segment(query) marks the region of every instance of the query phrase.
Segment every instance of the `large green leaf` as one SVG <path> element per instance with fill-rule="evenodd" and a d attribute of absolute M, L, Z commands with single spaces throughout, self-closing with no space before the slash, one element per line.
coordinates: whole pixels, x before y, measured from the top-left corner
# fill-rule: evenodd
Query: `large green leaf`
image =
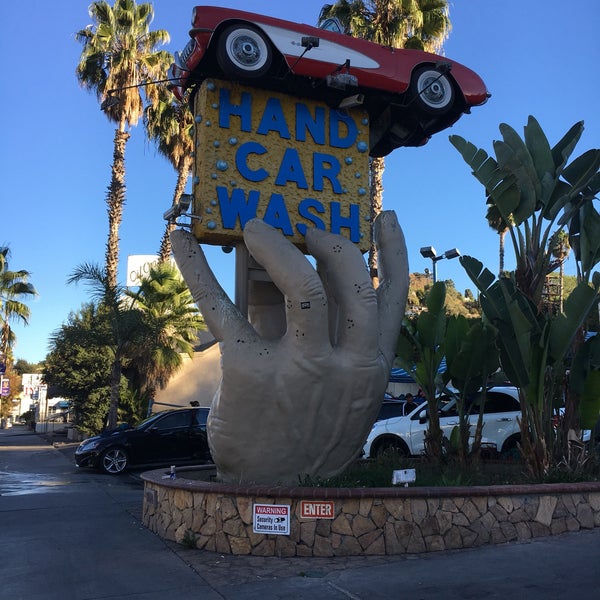
<path fill-rule="evenodd" d="M 588 429 L 594 428 L 600 416 L 600 335 L 596 334 L 588 339 L 579 347 L 572 360 L 570 378 L 570 384 L 573 391 L 579 395 L 581 423 L 583 428 Z"/>
<path fill-rule="evenodd" d="M 580 121 L 572 126 L 569 130 L 552 149 L 552 153 L 557 177 L 561 173 L 567 163 L 570 156 L 582 135 L 584 127 L 583 121 Z"/>
<path fill-rule="evenodd" d="M 580 397 L 580 407 L 581 427 L 584 429 L 591 429 L 595 428 L 600 418 L 600 370 L 596 370 L 589 373 L 586 379 L 583 392 Z"/>
<path fill-rule="evenodd" d="M 575 159 L 562 171 L 562 176 L 573 186 L 572 197 L 589 187 L 589 182 L 598 175 L 598 171 L 600 167 L 600 150 L 596 149 L 591 149 Z"/>
<path fill-rule="evenodd" d="M 447 370 L 445 378 L 448 382 L 451 378 L 453 384 L 465 396 L 476 391 L 484 385 L 490 375 L 499 368 L 499 354 L 496 344 L 496 330 L 489 325 L 484 324 L 480 321 L 470 325 L 465 317 L 451 317 L 448 322 L 446 338 L 446 362 Z"/>
<path fill-rule="evenodd" d="M 484 267 L 482 262 L 475 258 L 467 255 L 459 257 L 459 261 L 461 265 L 465 270 L 470 278 L 477 287 L 480 292 L 484 292 L 492 285 L 495 280 L 495 275 L 488 269 Z"/>
<path fill-rule="evenodd" d="M 598 290 L 595 290 L 587 284 L 582 282 L 577 285 L 569 295 L 564 304 L 564 312 L 556 317 L 551 324 L 550 341 L 550 357 L 556 362 L 562 361 L 571 345 L 576 333 L 582 328 L 590 313 L 596 306 L 598 302 Z"/>
<path fill-rule="evenodd" d="M 421 344 L 425 347 L 429 347 L 434 348 L 443 342 L 445 330 L 445 309 L 444 309 L 446 293 L 445 282 L 436 282 L 429 291 L 426 301 L 427 311 L 420 314 L 417 323 L 417 330 Z"/>
<path fill-rule="evenodd" d="M 541 181 L 547 180 L 549 175 L 553 183 L 555 180 L 555 167 L 552 155 L 552 150 L 545 134 L 537 121 L 533 116 L 529 116 L 527 124 L 524 129 L 525 142 L 534 163 L 538 179 Z M 543 202 L 545 203 L 549 196 L 543 195 Z"/>
<path fill-rule="evenodd" d="M 580 231 L 579 247 L 580 253 L 581 269 L 587 279 L 593 270 L 600 261 L 600 214 L 590 201 L 582 206 L 580 213 L 580 222 L 582 225 Z"/>
<path fill-rule="evenodd" d="M 396 361 L 401 367 L 403 369 L 409 373 L 413 372 L 415 368 L 415 352 L 414 345 L 411 339 L 404 334 L 404 329 L 397 341 L 396 352 Z"/>
<path fill-rule="evenodd" d="M 500 128 L 505 144 L 511 147 L 513 152 L 513 166 L 511 169 L 517 177 L 519 182 L 519 186 L 528 196 L 528 202 L 533 196 L 533 202 L 537 205 L 541 196 L 541 183 L 532 157 L 526 144 L 512 127 L 502 123 Z"/>

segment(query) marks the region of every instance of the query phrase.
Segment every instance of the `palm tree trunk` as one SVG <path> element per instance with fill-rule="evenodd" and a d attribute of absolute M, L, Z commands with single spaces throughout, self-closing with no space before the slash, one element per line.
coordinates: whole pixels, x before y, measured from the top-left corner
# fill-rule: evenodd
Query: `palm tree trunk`
<path fill-rule="evenodd" d="M 179 166 L 177 180 L 173 197 L 172 205 L 175 205 L 179 200 L 185 189 L 189 175 L 193 160 L 193 156 L 185 155 L 181 160 Z M 174 230 L 175 226 L 172 222 L 167 222 L 161 242 L 159 253 L 159 263 L 164 264 L 169 260 L 171 253 L 170 233 Z"/>
<path fill-rule="evenodd" d="M 500 231 L 499 237 L 500 235 L 499 248 L 499 271 L 498 276 L 501 277 L 504 270 L 505 246 L 505 237 L 507 230 Z"/>
<path fill-rule="evenodd" d="M 118 410 L 120 395 L 120 384 L 122 369 L 120 356 L 116 355 L 111 368 L 110 381 L 110 400 L 107 429 L 113 429 L 116 427 L 118 414 Z"/>
<path fill-rule="evenodd" d="M 109 231 L 106 249 L 105 264 L 108 283 L 113 288 L 117 286 L 117 280 L 119 256 L 119 231 L 122 220 L 123 208 L 125 201 L 125 147 L 130 134 L 120 129 L 115 130 L 113 160 L 111 171 L 111 182 L 108 189 L 106 201 L 108 209 Z"/>
<path fill-rule="evenodd" d="M 563 292 L 564 270 L 564 262 L 565 261 L 561 260 L 559 270 L 559 313 L 562 314 L 563 310 Z"/>
<path fill-rule="evenodd" d="M 374 285 L 377 285 L 378 277 L 377 271 L 378 267 L 378 259 L 373 237 L 373 223 L 382 210 L 383 198 L 383 175 L 385 167 L 385 161 L 383 157 L 372 158 L 370 162 L 370 212 L 371 234 L 371 245 L 370 245 L 368 266 Z"/>

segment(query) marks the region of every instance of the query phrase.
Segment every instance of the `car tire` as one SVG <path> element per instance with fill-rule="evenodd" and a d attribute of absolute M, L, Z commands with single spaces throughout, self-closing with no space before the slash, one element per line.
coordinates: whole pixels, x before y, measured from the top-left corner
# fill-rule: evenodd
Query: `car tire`
<path fill-rule="evenodd" d="M 521 453 L 518 445 L 520 442 L 520 435 L 514 435 L 506 440 L 503 445 L 500 454 L 500 459 L 508 461 L 517 461 L 521 459 Z"/>
<path fill-rule="evenodd" d="M 225 75 L 233 79 L 257 79 L 262 77 L 270 70 L 273 59 L 273 52 L 269 41 L 264 34 L 253 26 L 239 24 L 230 26 L 221 33 L 217 42 L 216 57 L 219 65 Z"/>
<path fill-rule="evenodd" d="M 103 471 L 108 474 L 115 475 L 122 473 L 128 467 L 128 456 L 126 451 L 120 447 L 116 446 L 107 449 L 102 453 L 100 461 L 100 466 Z"/>
<path fill-rule="evenodd" d="M 394 455 L 400 457 L 408 457 L 409 455 L 408 449 L 402 441 L 390 438 L 386 438 L 378 443 L 376 446 L 375 452 L 373 453 L 375 458 L 379 458 L 385 455 Z"/>
<path fill-rule="evenodd" d="M 430 67 L 425 67 L 416 71 L 413 76 L 411 86 L 411 95 L 416 105 L 423 111 L 429 114 L 439 115 L 447 112 L 453 107 L 455 93 L 452 83 L 447 75 L 441 73 Z"/>

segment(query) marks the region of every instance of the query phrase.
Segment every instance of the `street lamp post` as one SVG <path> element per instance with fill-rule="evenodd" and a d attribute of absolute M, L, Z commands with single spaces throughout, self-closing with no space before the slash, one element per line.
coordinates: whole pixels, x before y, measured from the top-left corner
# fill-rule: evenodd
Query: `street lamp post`
<path fill-rule="evenodd" d="M 435 248 L 432 245 L 427 247 L 422 247 L 420 250 L 421 255 L 425 258 L 430 258 L 432 261 L 432 265 L 433 283 L 435 284 L 437 281 L 437 262 L 442 259 L 452 259 L 460 256 L 460 252 L 457 248 L 453 248 L 447 251 L 440 255 L 437 255 Z"/>

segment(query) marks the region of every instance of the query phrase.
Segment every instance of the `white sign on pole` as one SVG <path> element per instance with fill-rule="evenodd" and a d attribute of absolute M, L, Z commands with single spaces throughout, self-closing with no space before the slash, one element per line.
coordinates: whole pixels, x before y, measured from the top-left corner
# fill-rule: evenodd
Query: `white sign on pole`
<path fill-rule="evenodd" d="M 290 505 L 279 505 L 253 504 L 253 530 L 256 533 L 283 535 L 289 535 L 290 529 Z"/>
<path fill-rule="evenodd" d="M 129 255 L 127 259 L 127 268 L 126 287 L 136 287 L 140 285 L 140 279 L 149 276 L 150 268 L 158 264 L 159 257 L 155 255 Z M 171 257 L 170 262 L 171 265 L 177 267 L 174 261 Z"/>
<path fill-rule="evenodd" d="M 126 287 L 135 287 L 140 285 L 140 280 L 149 274 L 150 268 L 158 263 L 158 257 L 155 255 L 129 255 L 127 259 L 127 270 Z"/>

